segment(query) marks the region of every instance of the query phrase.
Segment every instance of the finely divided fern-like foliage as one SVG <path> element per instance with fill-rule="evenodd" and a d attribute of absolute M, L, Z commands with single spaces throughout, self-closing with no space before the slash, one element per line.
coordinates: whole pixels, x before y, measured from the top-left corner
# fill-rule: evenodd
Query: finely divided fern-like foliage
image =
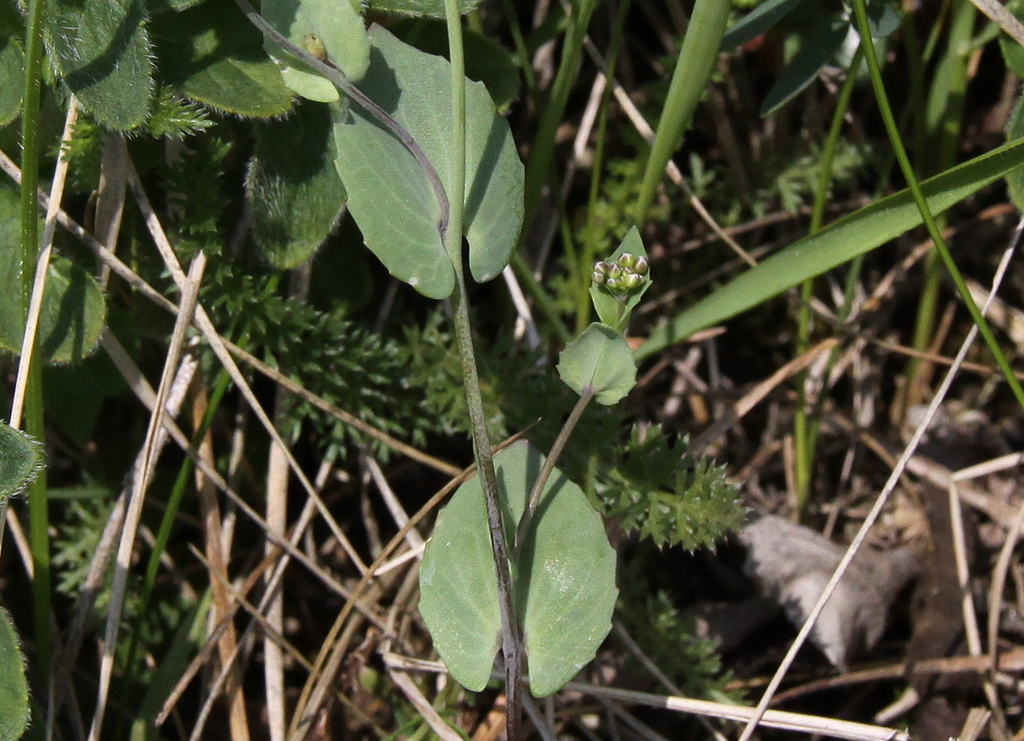
<path fill-rule="evenodd" d="M 617 614 L 626 630 L 649 656 L 653 657 L 662 671 L 680 688 L 685 696 L 725 702 L 736 702 L 738 698 L 730 695 L 723 689 L 731 679 L 729 672 L 723 672 L 720 653 L 716 641 L 698 636 L 694 617 L 680 612 L 668 591 L 650 584 L 648 563 L 642 555 L 626 563 L 620 581 L 620 595 Z"/>
<path fill-rule="evenodd" d="M 207 112 L 201 105 L 175 94 L 167 88 L 159 88 L 152 102 L 150 115 L 144 125 L 149 134 L 158 138 L 180 139 L 206 130 L 214 125 Z"/>
<path fill-rule="evenodd" d="M 250 351 L 302 384 L 305 388 L 381 430 L 422 447 L 430 435 L 445 431 L 445 426 L 421 411 L 426 392 L 405 379 L 405 354 L 400 344 L 391 338 L 383 337 L 346 318 L 342 311 L 328 312 L 281 294 L 273 274 L 249 272 L 242 275 L 220 265 L 206 275 L 203 297 L 218 327 L 230 327 L 229 335 Z M 290 443 L 297 441 L 306 421 L 328 447 L 353 442 L 368 444 L 373 454 L 386 461 L 390 450 L 369 440 L 308 403 L 299 400 L 283 418 L 281 432 Z"/>
<path fill-rule="evenodd" d="M 688 550 L 712 546 L 727 534 L 741 526 L 745 515 L 737 487 L 727 481 L 725 468 L 703 458 L 695 460 L 686 454 L 686 440 L 680 440 L 673 446 L 659 426 L 648 427 L 643 433 L 635 425 L 627 442 L 614 449 L 612 458 L 595 479 L 595 492 L 608 517 L 619 518 L 622 528 L 648 538 L 659 546 L 678 545 Z"/>

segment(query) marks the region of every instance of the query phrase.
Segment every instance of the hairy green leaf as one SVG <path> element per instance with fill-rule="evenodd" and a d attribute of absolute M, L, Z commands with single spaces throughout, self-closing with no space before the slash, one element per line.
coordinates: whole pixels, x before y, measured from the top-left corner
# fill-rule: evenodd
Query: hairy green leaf
<path fill-rule="evenodd" d="M 205 130 L 213 126 L 214 122 L 210 119 L 206 108 L 171 91 L 163 86 L 155 95 L 151 113 L 146 122 L 146 128 L 151 135 L 158 138 L 180 139 Z"/>
<path fill-rule="evenodd" d="M 8 613 L 0 605 L 0 741 L 17 741 L 25 731 L 29 718 L 29 697 L 23 657 L 17 633 Z"/>
<path fill-rule="evenodd" d="M 4 81 L 0 88 L 0 126 L 4 126 L 15 119 L 20 114 L 24 87 L 21 83 L 24 77 L 24 55 L 19 40 L 12 36 L 0 38 L 0 80 Z"/>
<path fill-rule="evenodd" d="M 93 276 L 63 257 L 54 256 L 50 263 L 37 340 L 37 353 L 46 362 L 71 362 L 88 356 L 94 350 L 105 321 L 105 300 Z M 21 349 L 24 322 L 21 301 L 21 267 L 20 250 L 20 210 L 18 195 L 8 190 L 0 190 L 0 347 L 16 353 Z"/>
<path fill-rule="evenodd" d="M 82 2 L 78 0 L 50 0 L 45 14 L 44 37 L 50 57 L 67 86 L 102 125 L 119 130 L 130 130 L 142 123 L 148 112 L 153 86 L 153 68 L 143 0 L 105 0 L 101 2 Z"/>
<path fill-rule="evenodd" d="M 249 22 L 232 2 L 207 4 L 179 13 L 163 15 L 155 20 L 152 27 L 159 63 L 160 74 L 167 83 L 177 86 L 188 97 L 219 110 L 238 115 L 254 117 L 269 117 L 281 115 L 290 109 L 293 95 L 281 79 L 280 71 L 263 49 L 263 36 Z"/>
<path fill-rule="evenodd" d="M 354 104 L 347 111 L 333 106 L 338 170 L 349 194 L 349 207 L 369 247 L 391 273 L 430 298 L 449 297 L 455 285 L 454 272 L 440 233 L 441 210 L 426 174 L 402 143 Z M 489 281 L 504 268 L 517 241 L 522 222 L 523 196 L 523 170 L 507 122 L 498 114 L 484 84 L 470 81 L 466 86 L 467 126 L 465 228 L 471 273 L 477 281 Z M 452 166 L 449 151 L 451 137 L 450 66 L 447 61 L 404 44 L 379 25 L 369 31 L 372 45 L 370 69 L 359 87 L 393 117 L 417 140 L 447 189 Z"/>
<path fill-rule="evenodd" d="M 746 513 L 737 487 L 729 482 L 726 469 L 705 458 L 695 460 L 687 454 L 687 441 L 677 441 L 673 444 L 660 426 L 644 425 L 633 427 L 628 443 L 609 446 L 610 453 L 602 455 L 594 481 L 594 492 L 606 516 L 617 521 L 623 530 L 648 538 L 657 546 L 676 545 L 688 550 L 711 547 L 742 525 Z"/>
<path fill-rule="evenodd" d="M 556 469 L 546 486 L 533 524 L 513 572 L 518 610 L 522 618 L 531 692 L 539 698 L 556 692 L 592 659 L 611 626 L 611 616 L 617 593 L 615 582 L 616 555 L 608 542 L 600 516 L 591 508 L 584 493 Z M 478 477 L 463 483 L 441 513 L 423 559 L 420 575 L 421 596 L 420 608 L 437 648 L 453 677 L 474 692 L 486 686 L 498 646 L 500 628 L 496 579 L 482 489 Z M 522 440 L 496 455 L 495 464 L 502 501 L 514 523 L 521 516 L 527 497 L 545 458 Z"/>
<path fill-rule="evenodd" d="M 291 116 L 267 122 L 257 127 L 255 151 L 246 183 L 247 196 L 252 207 L 252 234 L 270 262 L 279 268 L 293 268 L 307 260 L 328 236 L 343 212 L 347 195 L 334 165 L 334 152 L 330 113 L 326 105 L 313 102 L 299 103 Z"/>
<path fill-rule="evenodd" d="M 42 464 L 42 447 L 30 436 L 0 421 L 0 503 L 4 502 L 10 497 L 19 493 L 34 479 Z"/>

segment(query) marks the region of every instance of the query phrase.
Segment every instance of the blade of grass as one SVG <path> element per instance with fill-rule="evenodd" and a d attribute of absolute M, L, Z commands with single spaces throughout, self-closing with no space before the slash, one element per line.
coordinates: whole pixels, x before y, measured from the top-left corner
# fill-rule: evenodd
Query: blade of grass
<path fill-rule="evenodd" d="M 27 10 L 25 40 L 25 72 L 21 130 L 23 180 L 21 192 L 22 307 L 27 316 L 34 275 L 30 267 L 37 264 L 39 245 L 36 193 L 41 152 L 38 138 L 43 59 L 42 30 L 46 0 L 30 0 Z M 52 652 L 50 621 L 52 583 L 50 559 L 49 520 L 47 497 L 47 477 L 45 467 L 28 488 L 28 500 L 30 519 L 30 540 L 33 559 L 34 577 L 32 582 L 34 609 L 34 637 L 39 674 L 46 679 L 40 686 L 47 686 Z M 43 406 L 41 368 L 37 362 L 29 362 L 27 374 L 24 430 L 37 439 L 44 439 Z"/>
<path fill-rule="evenodd" d="M 563 44 L 562 54 L 549 99 L 544 109 L 525 173 L 525 213 L 521 241 L 527 238 L 540 203 L 543 187 L 550 175 L 557 131 L 564 121 L 567 102 L 577 74 L 583 43 L 592 14 L 597 4 L 596 0 L 582 0 L 572 6 L 576 12 L 570 16 L 568 29 Z"/>
<path fill-rule="evenodd" d="M 854 8 L 857 25 L 864 45 L 872 83 L 890 142 L 897 157 L 901 170 L 909 185 L 916 205 L 948 273 L 970 313 L 987 346 L 992 353 L 1019 405 L 1024 409 L 1024 390 L 1015 375 L 1006 357 L 995 338 L 987 321 L 978 308 L 942 236 L 941 231 L 933 216 L 922 187 L 918 182 L 900 138 L 896 122 L 888 102 L 873 41 L 870 36 L 867 10 L 864 0 L 854 0 Z"/>
<path fill-rule="evenodd" d="M 648 339 L 636 352 L 637 359 L 641 360 L 687 338 L 697 331 L 725 320 L 755 306 L 810 277 L 820 274 L 871 250 L 921 224 L 922 216 L 912 191 L 906 190 L 880 200 L 839 220 L 820 232 L 797 242 L 740 275 L 724 286 L 652 331 Z M 943 211 L 1024 163 L 1024 139 L 1000 147 L 921 183 L 919 191 L 932 212 Z"/>
<path fill-rule="evenodd" d="M 812 236 L 821 230 L 829 195 L 829 185 L 832 174 L 835 155 L 844 119 L 847 114 L 863 56 L 863 48 L 858 46 L 837 101 L 831 125 L 823 149 L 809 231 Z M 818 425 L 817 410 L 812 418 L 807 407 L 806 385 L 809 373 L 805 369 L 797 377 L 798 402 L 794 419 L 794 433 L 797 516 L 802 516 L 809 494 L 816 449 Z M 813 278 L 809 278 L 802 284 L 797 331 L 796 356 L 800 356 L 809 348 L 812 323 L 810 303 L 813 293 Z M 835 351 L 830 356 L 829 367 L 835 357 Z M 853 274 L 847 284 L 852 286 Z M 850 271 L 855 274 L 860 271 Z"/>
<path fill-rule="evenodd" d="M 179 358 L 198 298 L 199 288 L 206 260 L 204 253 L 199 252 L 193 260 L 186 283 L 182 290 L 181 311 L 177 317 L 157 393 L 156 403 L 150 418 L 140 463 L 133 472 L 133 484 L 118 549 L 107 619 L 96 705 L 88 738 L 92 741 L 100 739 L 113 671 L 114 658 L 136 535 L 141 519 L 143 502 L 149 479 L 156 464 L 155 453 L 157 437 L 165 412 L 165 403 L 170 386 L 178 367 Z"/>
<path fill-rule="evenodd" d="M 945 55 L 940 58 L 929 82 L 929 90 L 922 121 L 924 146 L 919 147 L 917 170 L 927 174 L 943 171 L 954 164 L 960 143 L 964 109 L 964 98 L 968 81 L 972 34 L 977 13 L 971 3 L 962 3 L 952 9 Z M 924 281 L 918 302 L 912 345 L 916 350 L 926 350 L 933 337 L 942 278 L 939 256 L 934 249 L 927 257 L 924 267 Z M 918 358 L 912 358 L 907 364 L 903 377 L 901 401 L 897 405 L 899 417 L 908 408 L 924 401 L 934 366 Z M 940 232 L 945 226 L 945 219 L 940 216 L 937 222 Z"/>
<path fill-rule="evenodd" d="M 678 146 L 684 133 L 689 126 L 719 52 L 731 6 L 729 0 L 697 0 L 685 37 L 681 46 L 664 108 L 658 123 L 654 142 L 647 163 L 634 213 L 635 224 L 644 223 L 667 163 Z"/>

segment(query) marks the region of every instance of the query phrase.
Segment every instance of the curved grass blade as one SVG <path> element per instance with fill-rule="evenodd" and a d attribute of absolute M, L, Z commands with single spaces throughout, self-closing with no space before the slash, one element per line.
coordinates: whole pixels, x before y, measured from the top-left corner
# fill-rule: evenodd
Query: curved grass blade
<path fill-rule="evenodd" d="M 909 191 L 904 190 L 844 217 L 820 232 L 795 243 L 751 269 L 654 330 L 644 344 L 634 352 L 638 361 L 686 338 L 701 329 L 723 321 L 757 305 L 807 279 L 821 274 L 877 247 L 921 224 L 922 218 Z M 939 213 L 1024 164 L 1024 142 L 1016 140 L 923 182 L 922 188 L 933 214 Z"/>

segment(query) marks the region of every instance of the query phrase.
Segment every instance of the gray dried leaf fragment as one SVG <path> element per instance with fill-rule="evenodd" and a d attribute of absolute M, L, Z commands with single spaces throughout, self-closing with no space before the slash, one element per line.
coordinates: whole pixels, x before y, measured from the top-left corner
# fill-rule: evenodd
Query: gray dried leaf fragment
<path fill-rule="evenodd" d="M 908 546 L 884 552 L 860 549 L 831 598 L 825 606 L 809 637 L 837 669 L 845 670 L 852 657 L 875 646 L 885 630 L 889 606 L 902 588 L 919 572 L 917 557 Z M 777 516 L 754 513 L 738 536 L 748 550 L 746 568 L 757 580 L 765 593 L 778 601 L 784 608 L 789 619 L 798 627 L 802 625 L 839 564 L 845 549 L 812 530 Z"/>

